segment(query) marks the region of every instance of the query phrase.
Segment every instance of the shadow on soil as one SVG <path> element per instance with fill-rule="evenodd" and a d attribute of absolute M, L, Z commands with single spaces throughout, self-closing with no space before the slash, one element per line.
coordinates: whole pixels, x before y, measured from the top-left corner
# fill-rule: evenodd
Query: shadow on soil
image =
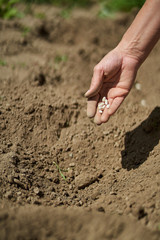
<path fill-rule="evenodd" d="M 125 140 L 125 149 L 121 152 L 122 158 L 122 167 L 128 170 L 135 169 L 137 168 L 146 161 L 150 153 L 158 143 L 160 138 L 160 107 L 156 107 L 151 113 L 147 119 L 141 123 L 138 127 L 131 131 L 126 133 Z"/>

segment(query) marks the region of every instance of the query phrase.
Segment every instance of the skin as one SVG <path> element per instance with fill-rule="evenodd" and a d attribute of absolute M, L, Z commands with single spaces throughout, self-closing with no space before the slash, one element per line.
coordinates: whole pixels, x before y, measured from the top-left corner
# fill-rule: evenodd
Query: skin
<path fill-rule="evenodd" d="M 122 103 L 130 91 L 135 80 L 138 70 L 141 65 L 145 60 L 159 39 L 160 37 L 160 0 L 147 0 L 139 12 L 131 25 L 124 35 L 117 47 L 116 47 L 103 58 L 94 68 L 93 75 L 90 86 L 89 90 L 85 93 L 85 97 L 87 97 L 87 116 L 91 118 L 94 117 L 94 122 L 99 125 L 108 121 L 111 116 L 115 113 Z M 104 96 L 108 99 L 110 106 L 109 110 L 106 107 L 102 114 L 99 113 L 97 106 Z"/>

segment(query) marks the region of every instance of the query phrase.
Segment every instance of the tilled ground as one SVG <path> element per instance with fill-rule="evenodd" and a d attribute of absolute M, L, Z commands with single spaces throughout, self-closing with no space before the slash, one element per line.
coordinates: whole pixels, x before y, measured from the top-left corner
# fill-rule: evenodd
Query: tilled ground
<path fill-rule="evenodd" d="M 160 87 L 159 83 L 160 73 L 159 59 L 160 45 L 156 46 L 140 70 L 135 85 L 123 105 L 107 124 L 96 126 L 91 119 L 86 118 L 86 101 L 83 96 L 89 85 L 94 65 L 108 52 L 115 47 L 132 20 L 134 14 L 119 16 L 114 20 L 108 19 L 99 19 L 95 14 L 95 9 L 87 10 L 75 10 L 69 19 L 63 19 L 60 15 L 61 10 L 45 6 L 33 8 L 32 15 L 28 15 L 23 19 L 11 21 L 0 21 L 0 40 L 1 48 L 0 59 L 3 60 L 0 67 L 0 221 L 1 239 L 128 239 L 159 239 L 160 217 L 160 112 L 159 101 Z M 43 19 L 37 19 L 38 14 L 44 12 L 47 16 Z"/>

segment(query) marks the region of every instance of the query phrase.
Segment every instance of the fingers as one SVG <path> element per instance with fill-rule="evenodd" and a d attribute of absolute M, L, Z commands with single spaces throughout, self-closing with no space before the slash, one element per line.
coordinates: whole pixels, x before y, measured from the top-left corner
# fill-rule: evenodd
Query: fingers
<path fill-rule="evenodd" d="M 109 120 L 110 116 L 114 114 L 120 106 L 122 103 L 124 99 L 124 97 L 116 97 L 116 98 L 109 100 L 110 107 L 108 110 L 106 107 L 101 117 L 101 123 L 105 123 Z"/>
<path fill-rule="evenodd" d="M 101 123 L 104 123 L 108 121 L 110 117 L 109 110 L 109 108 L 105 107 L 105 108 L 101 116 Z M 111 108 L 113 100 L 113 99 L 108 99 L 108 103 Z"/>
<path fill-rule="evenodd" d="M 88 98 L 93 96 L 97 94 L 101 88 L 102 87 L 103 79 L 103 71 L 100 66 L 101 65 L 96 65 L 94 69 L 94 73 L 92 79 L 90 89 L 85 93 L 85 97 L 87 97 Z"/>
<path fill-rule="evenodd" d="M 94 123 L 98 124 L 96 125 L 101 125 L 102 121 L 101 120 L 101 112 L 100 114 L 98 107 L 96 113 L 96 114 L 94 118 Z"/>
<path fill-rule="evenodd" d="M 113 101 L 111 105 L 110 109 L 108 109 L 108 114 L 111 115 L 115 113 L 118 109 L 124 100 L 124 97 L 116 97 Z"/>
<path fill-rule="evenodd" d="M 97 103 L 99 99 L 99 95 L 97 94 L 96 96 L 88 98 L 87 103 L 87 116 L 90 118 L 94 117 L 96 113 L 97 107 Z"/>

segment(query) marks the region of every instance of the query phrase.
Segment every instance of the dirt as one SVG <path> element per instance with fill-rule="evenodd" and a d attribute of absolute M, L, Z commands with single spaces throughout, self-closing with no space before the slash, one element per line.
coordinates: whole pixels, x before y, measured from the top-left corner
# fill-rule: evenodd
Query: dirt
<path fill-rule="evenodd" d="M 114 48 L 133 19 L 135 13 L 120 15 L 113 19 L 102 19 L 98 18 L 94 7 L 88 10 L 75 9 L 69 18 L 65 19 L 61 16 L 61 10 L 50 6 L 33 6 L 32 13 L 21 19 L 9 21 L 0 20 L 0 41 L 1 49 L 0 58 L 3 62 L 0 67 L 0 233 L 0 239 L 104 239 L 147 239 L 160 239 L 160 111 L 159 102 L 160 86 L 158 81 L 160 77 L 160 68 L 159 64 L 160 44 L 158 43 L 139 71 L 136 81 L 129 96 L 118 111 L 107 124 L 96 126 L 91 119 L 86 118 L 86 100 L 83 95 L 89 86 L 94 65 L 108 52 Z M 45 18 L 40 20 L 37 16 L 44 16 L 38 13 L 45 13 Z"/>

